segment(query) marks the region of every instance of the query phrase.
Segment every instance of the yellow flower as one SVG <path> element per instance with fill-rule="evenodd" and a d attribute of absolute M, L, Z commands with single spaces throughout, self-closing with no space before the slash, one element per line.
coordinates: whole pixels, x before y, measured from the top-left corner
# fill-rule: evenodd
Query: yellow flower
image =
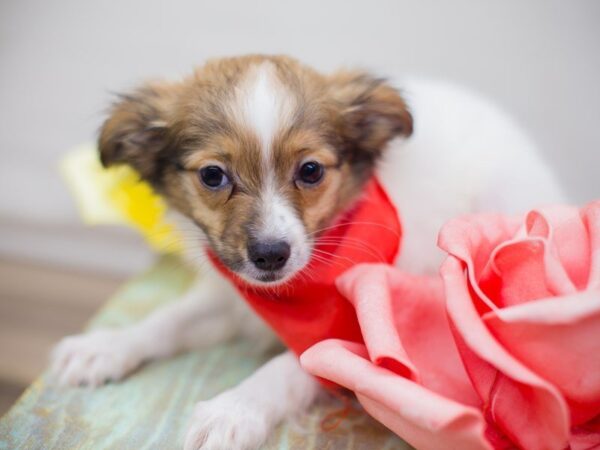
<path fill-rule="evenodd" d="M 154 192 L 150 184 L 140 179 L 139 175 L 130 167 L 126 165 L 113 166 L 107 169 L 101 165 L 96 148 L 90 145 L 79 148 L 65 156 L 60 165 L 62 173 L 77 201 L 84 222 L 90 224 L 125 224 L 137 230 L 146 240 L 153 249 L 163 253 L 174 253 L 182 251 L 182 243 L 178 229 L 166 219 L 167 207 L 164 200 Z"/>

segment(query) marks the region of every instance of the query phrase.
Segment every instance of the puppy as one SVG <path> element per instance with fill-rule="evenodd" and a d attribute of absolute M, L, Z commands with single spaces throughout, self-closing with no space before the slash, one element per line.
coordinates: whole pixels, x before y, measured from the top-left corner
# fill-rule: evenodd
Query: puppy
<path fill-rule="evenodd" d="M 519 212 L 540 203 L 562 201 L 562 191 L 530 141 L 503 112 L 476 96 L 452 86 L 433 82 L 406 80 L 396 86 L 362 71 L 344 71 L 325 76 L 286 56 L 247 56 L 210 61 L 183 81 L 150 83 L 119 99 L 100 132 L 99 147 L 103 165 L 129 164 L 166 199 L 181 226 L 190 259 L 197 261 L 208 248 L 230 270 L 255 285 L 280 285 L 294 276 L 310 261 L 315 237 L 358 199 L 365 184 L 375 172 L 399 211 L 404 231 L 403 247 L 397 265 L 412 272 L 435 273 L 442 257 L 435 245 L 437 232 L 446 219 L 481 210 Z M 97 331 L 63 339 L 54 353 L 53 371 L 64 385 L 96 385 L 121 378 L 147 360 L 166 357 L 182 350 L 211 345 L 240 335 L 257 337 L 267 343 L 271 338 L 259 320 L 253 318 L 228 283 L 208 267 L 187 294 L 134 325 L 122 329 Z M 302 371 L 295 356 L 288 351 L 274 358 L 241 384 L 197 406 L 185 442 L 185 449 L 246 449 L 259 447 L 278 422 L 310 405 L 318 391 L 318 383 Z"/>

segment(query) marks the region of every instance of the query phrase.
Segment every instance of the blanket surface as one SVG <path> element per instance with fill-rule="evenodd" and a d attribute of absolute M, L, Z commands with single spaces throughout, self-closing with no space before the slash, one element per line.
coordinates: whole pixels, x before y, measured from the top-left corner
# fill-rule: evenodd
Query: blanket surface
<path fill-rule="evenodd" d="M 46 374 L 42 374 L 31 386 L 7 414 L 0 419 L 0 449 L 4 450 L 127 449 L 177 450 L 182 448 L 188 420 L 197 401 L 208 399 L 228 388 L 235 386 L 268 359 L 270 355 L 255 355 L 251 343 L 237 341 L 206 350 L 187 353 L 174 358 L 153 362 L 139 369 L 123 381 L 92 390 L 84 388 L 69 388 L 59 389 L 53 386 Z M 299 420 L 299 424 L 285 423 L 278 427 L 263 448 L 269 450 L 342 449 L 410 449 L 407 444 L 359 410 L 354 410 L 331 431 L 324 431 L 320 423 L 329 417 L 334 421 L 344 405 L 335 398 L 320 402 Z M 136 321 L 162 304 L 174 299 L 185 290 L 192 281 L 192 275 L 177 257 L 169 256 L 163 258 L 150 270 L 126 284 L 91 321 L 90 328 L 125 326 Z"/>

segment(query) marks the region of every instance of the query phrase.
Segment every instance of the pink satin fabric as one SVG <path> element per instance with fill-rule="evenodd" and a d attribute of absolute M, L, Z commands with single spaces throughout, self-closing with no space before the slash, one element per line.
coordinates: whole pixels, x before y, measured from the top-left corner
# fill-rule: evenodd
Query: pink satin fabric
<path fill-rule="evenodd" d="M 418 449 L 570 449 L 577 450 L 600 448 L 600 200 L 581 209 L 559 206 L 532 211 L 522 218 L 509 218 L 499 215 L 474 215 L 450 221 L 441 231 L 438 245 L 449 254 L 438 277 L 418 277 L 384 264 L 363 264 L 350 269 L 338 279 L 338 288 L 355 309 L 365 344 L 332 339 L 316 344 L 301 355 L 301 363 L 309 372 L 353 390 L 367 412 Z"/>

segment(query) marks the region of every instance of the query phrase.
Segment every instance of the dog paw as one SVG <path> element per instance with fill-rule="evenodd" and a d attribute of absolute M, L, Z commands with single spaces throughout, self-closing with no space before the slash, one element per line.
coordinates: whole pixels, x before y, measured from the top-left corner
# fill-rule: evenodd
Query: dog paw
<path fill-rule="evenodd" d="M 270 430 L 270 426 L 268 418 L 268 412 L 261 409 L 258 404 L 248 404 L 248 400 L 240 396 L 234 391 L 227 391 L 210 400 L 199 402 L 196 407 L 186 436 L 184 450 L 253 450 L 258 448 L 266 439 Z"/>
<path fill-rule="evenodd" d="M 96 387 L 110 381 L 115 381 L 120 379 L 140 365 L 143 359 L 139 347 L 130 331 L 126 330 L 98 330 L 89 333 L 67 337 L 61 340 L 52 352 L 51 372 L 61 386 L 89 386 Z"/>

